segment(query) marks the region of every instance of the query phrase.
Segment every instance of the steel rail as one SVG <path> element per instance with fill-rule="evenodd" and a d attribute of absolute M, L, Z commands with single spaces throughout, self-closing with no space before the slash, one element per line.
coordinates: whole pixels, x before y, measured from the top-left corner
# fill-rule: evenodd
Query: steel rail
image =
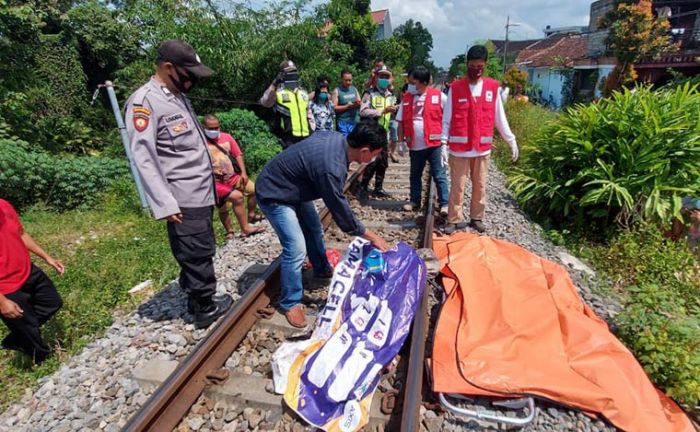
<path fill-rule="evenodd" d="M 122 429 L 125 432 L 171 432 L 180 422 L 208 385 L 225 380 L 228 374 L 221 369 L 259 318 L 256 314 L 258 310 L 267 306 L 278 291 L 281 260 L 279 256 L 253 284 L 206 336 L 167 378 Z M 366 168 L 364 163 L 349 177 L 342 192 L 346 193 Z M 324 208 L 319 214 L 324 230 L 328 229 L 333 221 L 329 208 Z"/>
<path fill-rule="evenodd" d="M 405 432 L 414 432 L 420 430 L 420 409 L 423 399 L 425 345 L 428 334 L 428 283 L 426 283 L 419 310 L 416 314 L 413 321 L 407 372 L 404 384 L 404 395 L 400 431 Z M 425 221 L 423 234 L 422 247 L 432 249 L 432 244 L 434 221 L 433 205 L 436 193 L 436 188 L 434 183 L 431 179 L 426 207 Z"/>

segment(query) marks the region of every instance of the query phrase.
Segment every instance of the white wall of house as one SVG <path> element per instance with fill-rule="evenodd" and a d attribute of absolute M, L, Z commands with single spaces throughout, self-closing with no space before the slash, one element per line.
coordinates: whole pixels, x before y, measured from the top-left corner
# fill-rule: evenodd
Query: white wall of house
<path fill-rule="evenodd" d="M 548 101 L 553 108 L 560 108 L 562 104 L 562 91 L 567 78 L 556 69 L 544 68 L 528 68 L 529 79 L 531 84 L 535 85 L 541 93 L 541 97 L 544 101 Z"/>
<path fill-rule="evenodd" d="M 389 12 L 387 11 L 384 21 L 377 26 L 375 38 L 377 40 L 382 40 L 387 39 L 391 37 L 393 33 L 390 16 Z"/>

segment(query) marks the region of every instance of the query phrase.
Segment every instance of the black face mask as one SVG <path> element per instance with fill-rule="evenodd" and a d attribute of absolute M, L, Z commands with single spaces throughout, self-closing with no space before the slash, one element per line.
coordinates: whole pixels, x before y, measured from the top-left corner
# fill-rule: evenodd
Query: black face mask
<path fill-rule="evenodd" d="M 175 87 L 182 93 L 187 93 L 193 89 L 197 83 L 198 80 L 197 77 L 186 73 L 184 74 L 180 72 L 179 68 L 175 67 L 174 68 L 177 78 L 177 79 L 171 75 L 169 75 Z M 185 88 L 185 83 L 190 81 L 191 85 L 189 88 Z"/>

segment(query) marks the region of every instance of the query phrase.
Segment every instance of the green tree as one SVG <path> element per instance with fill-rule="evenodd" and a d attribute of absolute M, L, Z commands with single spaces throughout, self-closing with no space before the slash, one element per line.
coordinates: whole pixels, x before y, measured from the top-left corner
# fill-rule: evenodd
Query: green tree
<path fill-rule="evenodd" d="M 450 66 L 448 70 L 448 79 L 454 79 L 466 75 L 466 54 L 460 54 L 451 59 Z"/>
<path fill-rule="evenodd" d="M 333 23 L 328 36 L 329 41 L 345 44 L 351 48 L 351 61 L 362 69 L 368 68 L 371 60 L 369 56 L 370 45 L 376 31 L 376 26 L 372 21 L 370 11 L 370 0 L 331 0 L 328 5 L 322 5 L 319 9 L 321 16 L 326 16 L 329 21 Z"/>
<path fill-rule="evenodd" d="M 433 38 L 429 30 L 424 27 L 420 21 L 417 22 L 410 19 L 403 24 L 397 27 L 394 31 L 394 37 L 405 40 L 409 47 L 410 56 L 406 65 L 408 69 L 412 68 L 419 65 L 426 65 L 436 70 L 430 59 L 430 53 L 433 47 Z"/>
<path fill-rule="evenodd" d="M 606 14 L 600 21 L 600 27 L 608 29 L 609 33 L 607 39 L 608 46 L 617 59 L 619 63 L 607 79 L 605 87 L 605 93 L 608 97 L 612 91 L 635 81 L 637 77 L 634 64 L 643 59 L 658 58 L 663 52 L 673 52 L 676 48 L 671 42 L 668 19 L 662 17 L 655 17 L 652 10 L 653 3 L 649 0 L 618 0 L 615 8 Z"/>
<path fill-rule="evenodd" d="M 406 40 L 394 36 L 387 39 L 374 41 L 370 45 L 370 52 L 371 58 L 383 58 L 385 62 L 392 70 L 395 76 L 406 70 L 410 56 L 410 48 Z"/>

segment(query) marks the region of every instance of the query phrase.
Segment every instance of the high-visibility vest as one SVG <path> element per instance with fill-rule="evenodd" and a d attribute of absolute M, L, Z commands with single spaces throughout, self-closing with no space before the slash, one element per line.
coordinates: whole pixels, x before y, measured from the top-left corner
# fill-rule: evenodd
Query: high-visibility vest
<path fill-rule="evenodd" d="M 395 105 L 397 100 L 395 96 L 391 95 L 386 96 L 378 92 L 374 91 L 370 93 L 370 98 L 371 108 L 377 110 L 382 110 L 387 107 Z M 390 127 L 391 119 L 391 113 L 387 113 L 377 118 L 377 120 L 381 126 L 385 128 L 388 131 Z"/>
<path fill-rule="evenodd" d="M 276 99 L 277 103 L 276 108 L 277 112 L 281 115 L 280 122 L 280 126 L 283 131 L 295 137 L 305 137 L 309 136 L 309 127 L 307 115 L 307 109 L 309 101 L 308 94 L 303 90 L 299 88 L 292 90 L 286 88 L 282 88 L 276 92 Z"/>
<path fill-rule="evenodd" d="M 468 79 L 464 78 L 453 83 L 451 87 L 451 104 L 452 112 L 448 140 L 450 150 L 457 152 L 477 151 L 484 152 L 491 149 L 494 135 L 496 100 L 499 96 L 498 91 L 499 86 L 498 81 L 490 78 L 483 78 L 483 86 L 481 96 L 477 98 L 472 97 Z"/>
<path fill-rule="evenodd" d="M 442 99 L 442 92 L 435 88 L 430 87 L 426 89 L 423 110 L 424 141 L 427 147 L 436 147 L 441 145 L 442 123 L 443 114 Z M 420 96 L 406 92 L 403 97 L 402 102 L 403 103 L 402 120 L 404 134 L 407 139 L 407 144 L 410 149 L 415 141 L 415 137 L 413 120 L 414 116 L 414 99 Z"/>

